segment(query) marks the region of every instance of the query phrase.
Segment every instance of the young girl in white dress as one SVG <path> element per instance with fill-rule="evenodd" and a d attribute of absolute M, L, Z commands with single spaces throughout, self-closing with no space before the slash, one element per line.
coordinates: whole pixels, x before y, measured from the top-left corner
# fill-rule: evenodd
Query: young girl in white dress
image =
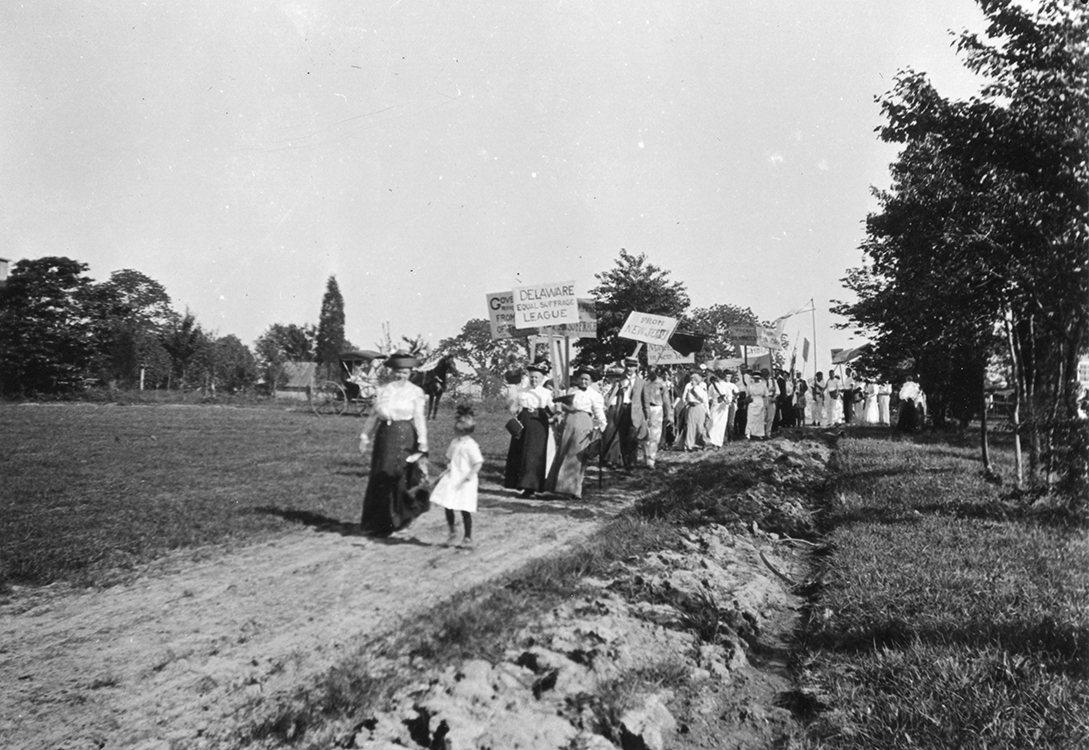
<path fill-rule="evenodd" d="M 431 502 L 444 508 L 449 531 L 447 545 L 453 545 L 457 539 L 455 511 L 460 511 L 464 529 L 464 534 L 460 547 L 472 547 L 472 514 L 477 511 L 478 475 L 483 463 L 482 452 L 471 435 L 476 427 L 472 407 L 467 405 L 458 405 L 454 425 L 455 437 L 447 448 L 448 465 L 435 486 L 430 497 Z"/>

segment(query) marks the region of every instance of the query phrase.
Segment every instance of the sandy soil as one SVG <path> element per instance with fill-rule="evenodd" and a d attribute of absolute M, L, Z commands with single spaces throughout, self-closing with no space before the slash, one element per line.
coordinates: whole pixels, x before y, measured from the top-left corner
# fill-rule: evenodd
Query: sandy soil
<path fill-rule="evenodd" d="M 524 499 L 494 486 L 483 486 L 474 532 L 479 546 L 471 551 L 445 547 L 446 527 L 439 508 L 425 515 L 408 531 L 386 541 L 344 534 L 342 529 L 306 527 L 276 540 L 226 553 L 212 551 L 195 563 L 192 554 L 161 562 L 132 583 L 98 591 L 22 590 L 0 609 L 0 743 L 7 748 L 167 748 L 208 745 L 262 696 L 289 689 L 336 662 L 347 649 L 455 593 L 579 540 L 631 501 L 630 491 L 618 486 L 595 498 L 579 501 Z M 410 596 L 397 582 L 416 581 Z"/>

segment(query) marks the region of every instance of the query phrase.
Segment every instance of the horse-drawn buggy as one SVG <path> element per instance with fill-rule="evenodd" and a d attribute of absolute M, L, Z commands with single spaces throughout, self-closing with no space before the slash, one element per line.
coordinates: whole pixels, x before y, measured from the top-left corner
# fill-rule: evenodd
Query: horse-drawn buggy
<path fill-rule="evenodd" d="M 310 388 L 309 399 L 311 408 L 317 415 L 339 415 L 347 413 L 365 416 L 373 405 L 379 384 L 378 373 L 383 355 L 379 352 L 368 350 L 344 351 L 339 358 L 339 379 L 319 380 Z"/>

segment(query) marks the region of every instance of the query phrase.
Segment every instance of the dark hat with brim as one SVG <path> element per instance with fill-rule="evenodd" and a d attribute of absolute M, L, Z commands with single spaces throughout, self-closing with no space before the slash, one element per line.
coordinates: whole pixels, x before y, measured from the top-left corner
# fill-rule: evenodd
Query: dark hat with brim
<path fill-rule="evenodd" d="M 546 364 L 542 364 L 536 362 L 526 367 L 527 371 L 532 372 L 536 372 L 542 374 L 549 374 L 550 369 Z"/>
<path fill-rule="evenodd" d="M 574 374 L 576 378 L 578 378 L 584 375 L 588 375 L 592 381 L 596 381 L 598 377 L 597 373 L 593 369 L 586 367 L 582 367 L 577 370 Z"/>
<path fill-rule="evenodd" d="M 384 363 L 387 368 L 394 369 L 409 369 L 417 367 L 420 363 L 417 359 L 408 353 L 399 351 L 389 356 Z"/>
<path fill-rule="evenodd" d="M 622 363 L 627 367 L 638 367 L 640 363 L 637 357 L 626 357 Z"/>

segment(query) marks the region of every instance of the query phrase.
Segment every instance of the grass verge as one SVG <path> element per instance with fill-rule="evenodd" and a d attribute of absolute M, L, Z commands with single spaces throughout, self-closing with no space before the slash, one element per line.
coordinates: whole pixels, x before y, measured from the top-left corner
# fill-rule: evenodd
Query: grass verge
<path fill-rule="evenodd" d="M 813 710 L 805 736 L 798 746 L 806 748 L 1089 748 L 1089 544 L 1083 526 L 1028 512 L 1003 496 L 1000 488 L 981 479 L 974 449 L 938 441 L 916 442 L 872 438 L 840 440 L 835 459 L 836 487 L 823 516 L 828 548 L 802 640 L 801 679 L 805 706 Z"/>

